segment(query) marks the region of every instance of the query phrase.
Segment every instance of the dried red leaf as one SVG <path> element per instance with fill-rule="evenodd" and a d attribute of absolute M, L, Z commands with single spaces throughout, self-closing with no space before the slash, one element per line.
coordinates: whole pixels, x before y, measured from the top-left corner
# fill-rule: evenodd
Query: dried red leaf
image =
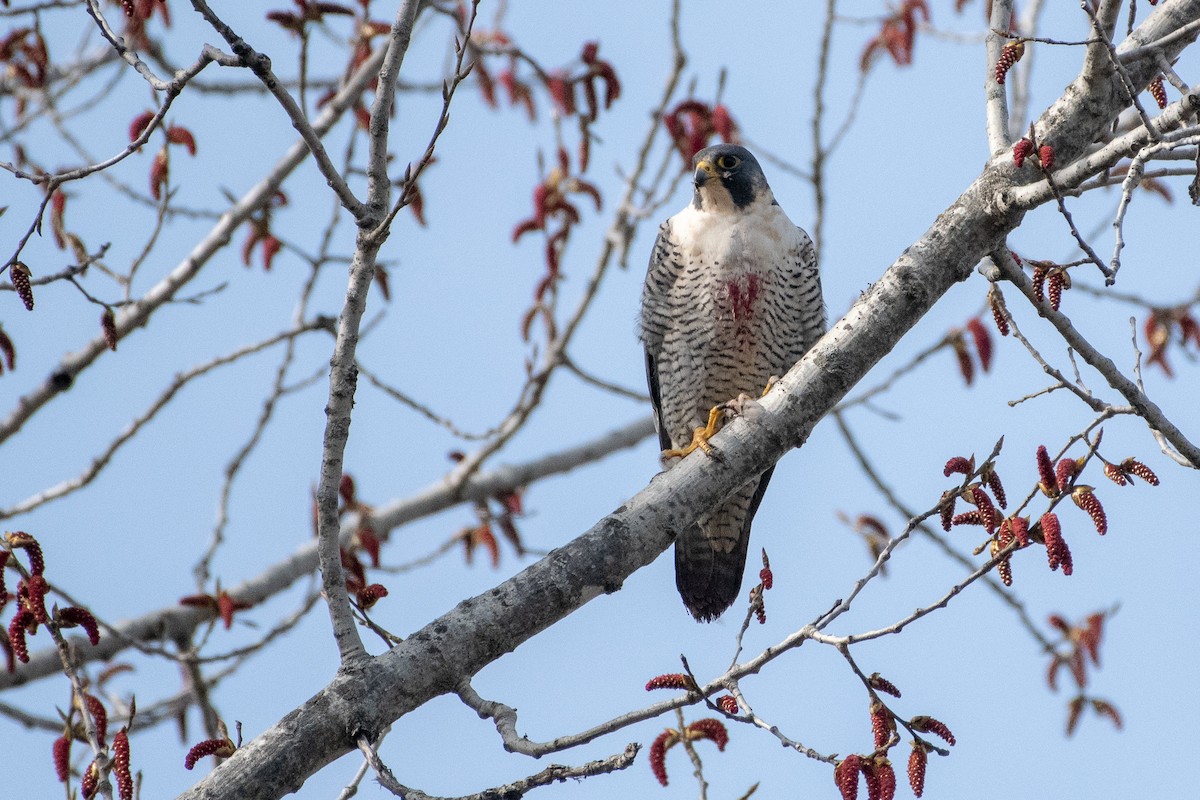
<path fill-rule="evenodd" d="M 982 370 L 986 373 L 990 370 L 993 352 L 993 347 L 990 335 L 979 318 L 973 317 L 967 323 L 967 328 L 972 337 Z"/>
<path fill-rule="evenodd" d="M 1077 728 L 1085 702 L 1085 698 L 1081 695 L 1072 699 L 1068 705 L 1068 716 L 1066 726 L 1066 736 L 1072 736 Z"/>
<path fill-rule="evenodd" d="M 1105 700 L 1097 698 L 1091 698 L 1091 704 L 1093 709 L 1097 714 L 1110 720 L 1118 730 L 1123 729 L 1123 721 L 1119 712 L 1112 704 Z"/>
<path fill-rule="evenodd" d="M 949 340 L 954 350 L 962 376 L 967 386 L 971 386 L 974 375 L 974 367 L 962 333 L 960 331 L 953 334 Z"/>
<path fill-rule="evenodd" d="M 169 178 L 169 158 L 167 149 L 164 147 L 155 155 L 149 175 L 151 195 L 156 201 L 161 199 L 162 190 Z"/>
<path fill-rule="evenodd" d="M 171 125 L 167 131 L 167 138 L 170 143 L 183 145 L 191 156 L 195 156 L 197 148 L 194 136 L 189 129 L 175 125 Z"/>
<path fill-rule="evenodd" d="M 154 120 L 155 116 L 155 112 L 151 111 L 144 111 L 131 121 L 128 132 L 130 142 L 134 142 L 146 132 L 146 130 Z"/>
<path fill-rule="evenodd" d="M 282 247 L 282 242 L 272 234 L 267 234 L 262 240 L 262 260 L 265 271 L 270 271 L 275 257 Z"/>

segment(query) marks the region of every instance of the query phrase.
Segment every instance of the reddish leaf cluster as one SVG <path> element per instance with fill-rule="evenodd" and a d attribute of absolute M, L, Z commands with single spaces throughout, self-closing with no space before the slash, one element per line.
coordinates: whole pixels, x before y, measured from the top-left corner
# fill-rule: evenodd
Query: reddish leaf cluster
<path fill-rule="evenodd" d="M 1002 49 L 994 71 L 995 80 L 999 84 L 1004 85 L 1007 74 L 1011 69 L 1022 57 L 1025 51 L 1025 42 L 1019 39 L 1005 45 Z"/>
<path fill-rule="evenodd" d="M 858 793 L 858 778 L 861 773 L 866 785 L 868 800 L 894 800 L 896 789 L 896 776 L 890 761 L 884 755 L 871 757 L 852 754 L 837 764 L 834 771 L 834 780 L 843 800 L 856 800 Z"/>
<path fill-rule="evenodd" d="M 1144 363 L 1159 366 L 1168 377 L 1174 377 L 1174 372 L 1166 357 L 1168 348 L 1173 344 L 1177 344 L 1186 351 L 1191 345 L 1200 350 L 1200 326 L 1192 315 L 1190 307 L 1185 305 L 1172 308 L 1157 308 L 1151 310 L 1144 324 L 1144 331 L 1150 351 Z"/>
<path fill-rule="evenodd" d="M 1048 295 L 1050 307 L 1057 312 L 1061 305 L 1062 292 L 1072 287 L 1067 267 L 1058 265 L 1048 261 L 1029 260 L 1028 262 L 1032 268 L 1031 278 L 1035 299 L 1038 304 L 1045 302 Z"/>
<path fill-rule="evenodd" d="M 858 516 L 851 522 L 845 519 L 854 531 L 862 537 L 868 548 L 870 556 L 873 562 L 878 561 L 879 557 L 891 539 L 889 532 L 881 520 L 872 515 L 864 514 Z M 886 575 L 886 564 L 880 564 L 880 574 Z"/>
<path fill-rule="evenodd" d="M 687 98 L 663 115 L 663 123 L 674 147 L 682 157 L 684 170 L 690 169 L 696 153 L 708 146 L 714 134 L 726 143 L 737 143 L 739 139 L 739 128 L 725 105 L 719 103 L 712 105 L 695 98 Z"/>
<path fill-rule="evenodd" d="M 192 156 L 196 156 L 197 148 L 195 138 L 189 129 L 171 123 L 165 130 L 166 141 L 153 159 L 150 172 L 150 188 L 152 197 L 156 200 L 160 200 L 164 189 L 169 181 L 170 169 L 170 145 L 182 146 Z M 130 143 L 136 142 L 145 135 L 148 127 L 153 123 L 156 116 L 154 112 L 144 111 L 133 119 L 129 126 Z"/>
<path fill-rule="evenodd" d="M 974 362 L 972 358 L 972 349 L 978 359 L 981 370 L 986 373 L 990 370 L 993 353 L 993 343 L 990 334 L 979 317 L 972 317 L 966 324 L 965 329 L 953 329 L 947 336 L 947 341 L 954 350 L 961 374 L 966 384 L 970 386 L 974 378 Z M 968 332 L 972 341 L 969 348 L 966 337 Z"/>
<path fill-rule="evenodd" d="M 892 749 L 899 743 L 898 724 L 902 724 L 915 733 L 931 733 L 944 739 L 951 745 L 955 744 L 954 736 L 945 724 L 932 717 L 921 715 L 906 721 L 899 717 L 878 697 L 878 691 L 899 698 L 902 694 L 896 686 L 876 672 L 865 679 L 870 696 L 869 714 L 873 741 L 873 751 L 869 754 L 851 754 L 835 765 L 834 780 L 844 800 L 857 800 L 860 774 L 867 788 L 868 800 L 892 800 L 896 790 L 896 775 L 888 756 Z M 931 744 L 918 737 L 912 741 L 913 752 L 910 756 L 908 766 L 909 783 L 918 798 L 923 791 L 928 749 L 934 749 Z"/>
<path fill-rule="evenodd" d="M 580 73 L 573 74 L 568 70 L 555 70 L 546 76 L 546 85 L 556 109 L 561 115 L 569 117 L 579 115 L 586 121 L 593 121 L 597 118 L 600 107 L 599 90 L 603 89 L 603 107 L 606 111 L 620 95 L 621 84 L 611 63 L 598 57 L 598 42 L 584 43 L 580 57 L 584 67 Z M 584 109 L 582 113 L 576 96 L 579 91 L 584 95 Z"/>
<path fill-rule="evenodd" d="M 880 51 L 887 51 L 897 66 L 906 66 L 911 64 L 915 41 L 915 36 L 919 26 L 918 15 L 926 24 L 930 19 L 930 12 L 925 0 L 903 0 L 898 9 L 891 15 L 883 19 L 879 32 L 866 45 L 860 57 L 860 71 L 865 72 L 869 69 L 874 58 Z"/>
<path fill-rule="evenodd" d="M 288 205 L 288 197 L 281 191 L 277 191 L 269 202 L 265 203 L 259 211 L 248 219 L 249 234 L 243 244 L 241 253 L 243 265 L 248 268 L 255 248 L 260 248 L 263 267 L 265 271 L 270 271 L 275 257 L 282 248 L 282 242 L 273 235 L 271 226 L 274 209 Z"/>
<path fill-rule="evenodd" d="M 1028 138 L 1022 138 L 1015 143 L 1013 149 L 1013 156 L 1014 164 L 1018 169 L 1022 167 L 1026 159 L 1035 153 L 1035 144 Z M 1036 158 L 1043 172 L 1050 172 L 1053 168 L 1055 160 L 1055 151 L 1052 145 L 1044 144 L 1036 148 Z"/>
<path fill-rule="evenodd" d="M 9 673 L 16 670 L 16 660 L 27 664 L 29 657 L 26 636 L 36 634 L 40 625 L 47 624 L 63 628 L 81 625 L 86 631 L 93 646 L 99 642 L 98 626 L 93 616 L 84 609 L 73 606 L 58 610 L 56 616 L 51 617 L 46 607 L 45 598 L 50 588 L 44 576 L 45 564 L 40 544 L 32 535 L 22 531 L 8 532 L 4 538 L 5 549 L 0 549 L 0 610 L 11 599 L 4 580 L 4 571 L 11 559 L 16 560 L 15 551 L 22 550 L 29 561 L 28 574 L 22 574 L 15 591 L 16 611 L 7 628 L 7 637 L 0 637 L 0 646 L 4 648 Z"/>
<path fill-rule="evenodd" d="M 8 77 L 15 78 L 23 87 L 31 89 L 39 89 L 45 86 L 49 61 L 45 40 L 36 28 L 25 27 L 12 30 L 0 39 L 0 64 L 4 64 L 4 71 Z M 17 116 L 22 116 L 24 111 L 24 101 L 18 99 Z"/>
<path fill-rule="evenodd" d="M 468 566 L 473 563 L 474 550 L 481 547 L 487 551 L 493 569 L 498 568 L 500 563 L 500 552 L 498 542 L 489 523 L 485 521 L 479 525 L 463 529 L 459 534 L 464 546 L 464 556 Z"/>
<path fill-rule="evenodd" d="M 219 616 L 227 630 L 231 627 L 234 615 L 239 611 L 250 608 L 255 604 L 248 600 L 235 598 L 226 591 L 218 586 L 216 595 L 208 594 L 199 594 L 186 596 L 180 599 L 180 605 L 205 609 Z"/>
<path fill-rule="evenodd" d="M 326 15 L 335 15 L 354 16 L 354 10 L 336 3 L 324 2 L 316 2 L 312 0 L 293 0 L 297 11 L 273 11 L 266 14 L 266 19 L 276 23 L 287 30 L 298 35 L 304 35 L 308 23 L 322 23 Z"/>
<path fill-rule="evenodd" d="M 360 500 L 357 496 L 356 484 L 350 473 L 343 473 L 339 483 L 339 496 L 341 500 L 338 510 L 339 519 L 350 513 L 357 514 L 357 526 L 348 546 L 341 548 L 340 555 L 347 593 L 354 597 L 360 609 L 365 610 L 370 609 L 381 599 L 388 596 L 389 592 L 382 584 L 368 582 L 365 566 L 359 556 L 365 552 L 373 567 L 379 568 L 381 540 L 371 525 L 372 506 Z M 313 501 L 313 520 L 315 533 L 318 513 L 315 495 Z"/>
<path fill-rule="evenodd" d="M 124 12 L 126 21 L 125 28 L 122 34 L 126 41 L 126 45 L 135 48 L 145 50 L 151 48 L 152 44 L 146 30 L 148 23 L 156 12 L 162 17 L 164 26 L 170 27 L 171 23 L 170 11 L 166 0 L 119 0 Z"/>
<path fill-rule="evenodd" d="M 649 763 L 655 777 L 661 785 L 668 786 L 668 779 L 665 764 L 665 753 L 681 741 L 711 740 L 717 745 L 718 751 L 723 751 L 728 742 L 728 732 L 723 722 L 714 718 L 703 718 L 688 725 L 681 731 L 669 728 L 660 733 L 652 743 L 649 755 Z"/>
<path fill-rule="evenodd" d="M 570 160 L 566 150 L 560 147 L 557 152 L 557 166 L 534 188 L 532 196 L 533 215 L 517 224 L 512 232 L 512 239 L 515 244 L 528 232 L 545 231 L 544 258 L 546 271 L 534 289 L 534 304 L 523 316 L 521 331 L 523 339 L 529 341 L 533 320 L 541 317 L 547 329 L 548 338 L 556 339 L 556 330 L 547 297 L 556 286 L 560 278 L 560 261 L 574 226 L 582 220 L 579 208 L 571 199 L 571 195 L 584 195 L 592 200 L 597 211 L 601 209 L 602 201 L 598 187 L 582 178 L 571 174 Z"/>
<path fill-rule="evenodd" d="M 947 490 L 942 496 L 939 508 L 943 529 L 948 531 L 955 525 L 982 525 L 989 535 L 995 534 L 1005 518 L 999 509 L 1008 507 L 1003 486 L 998 474 L 992 465 L 986 464 L 978 472 L 978 481 L 968 483 L 960 489 Z M 976 474 L 974 456 L 969 459 L 957 455 L 948 460 L 943 470 L 945 478 L 955 474 L 963 474 L 968 482 Z M 960 497 L 976 509 L 955 515 L 955 504 Z M 988 493 L 989 488 L 995 496 L 995 501 Z"/>
<path fill-rule="evenodd" d="M 1096 612 L 1089 615 L 1081 622 L 1072 624 L 1059 614 L 1050 615 L 1048 622 L 1062 635 L 1062 644 L 1066 648 L 1055 647 L 1051 655 L 1051 661 L 1047 674 L 1048 685 L 1054 691 L 1058 691 L 1058 673 L 1066 666 L 1079 693 L 1068 702 L 1067 735 L 1073 735 L 1084 710 L 1089 707 L 1099 716 L 1107 718 L 1119 729 L 1123 727 L 1123 721 L 1117 709 L 1107 700 L 1088 696 L 1085 692 L 1088 682 L 1088 663 L 1097 669 L 1100 665 L 1099 650 L 1103 637 L 1106 612 Z"/>

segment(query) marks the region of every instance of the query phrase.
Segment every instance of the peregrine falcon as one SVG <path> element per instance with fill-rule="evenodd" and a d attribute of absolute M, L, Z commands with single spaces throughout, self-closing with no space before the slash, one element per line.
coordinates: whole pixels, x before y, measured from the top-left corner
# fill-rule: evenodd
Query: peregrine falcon
<path fill-rule="evenodd" d="M 697 447 L 711 451 L 706 439 L 715 433 L 722 406 L 741 395 L 760 396 L 771 377 L 783 375 L 825 333 L 825 314 L 814 247 L 808 235 L 791 221 L 777 203 L 756 158 L 743 147 L 725 144 L 700 150 L 693 158 L 694 194 L 691 204 L 661 225 L 643 288 L 638 334 L 645 348 L 647 376 L 659 439 L 665 458 L 684 455 Z M 751 523 L 773 472 L 773 467 L 748 483 L 678 536 L 675 547 L 676 585 L 689 612 L 700 621 L 714 620 L 734 602 L 741 587 Z"/>

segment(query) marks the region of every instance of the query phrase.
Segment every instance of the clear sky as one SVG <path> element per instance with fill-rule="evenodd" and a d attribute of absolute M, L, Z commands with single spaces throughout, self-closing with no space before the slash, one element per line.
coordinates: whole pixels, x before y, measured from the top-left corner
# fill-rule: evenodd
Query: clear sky
<path fill-rule="evenodd" d="M 902 633 L 855 648 L 857 663 L 900 686 L 899 713 L 943 719 L 959 740 L 949 759 L 931 756 L 926 798 L 1186 796 L 1198 633 L 1189 473 L 1170 464 L 1137 418 L 1106 423 L 1102 451 L 1111 461 L 1136 455 L 1162 476 L 1162 487 L 1116 487 L 1090 467 L 1111 531 L 1101 539 L 1077 508 L 1060 509 L 1076 574 L 1050 573 L 1040 547 L 1018 554 L 1012 592 L 1047 636 L 1050 612 L 1075 620 L 1117 606 L 1089 692 L 1121 709 L 1125 731 L 1088 714 L 1071 740 L 1063 735 L 1070 681 L 1056 695 L 1045 685 L 1047 659 L 1008 606 L 979 584 Z M 544 270 L 540 240 L 509 241 L 513 226 L 530 215 L 539 157 L 553 160 L 555 136 L 544 92 L 536 125 L 516 109 L 491 110 L 468 80 L 422 187 L 428 228 L 402 214 L 384 250 L 393 299 L 372 295 L 367 318 L 384 313 L 361 345 L 362 365 L 468 430 L 484 431 L 504 417 L 524 378 L 520 319 Z M 83 491 L 2 524 L 34 533 L 45 547 L 48 577 L 112 622 L 170 604 L 198 590 L 190 572 L 211 541 L 224 468 L 251 433 L 281 356 L 278 347 L 192 383 Z M 919 34 L 912 67 L 877 61 L 846 137 L 829 161 L 822 264 L 826 303 L 835 320 L 976 176 L 985 162 L 983 4 L 930 0 L 935 31 Z M 286 249 L 269 273 L 239 263 L 245 228 L 183 293 L 220 292 L 164 309 L 3 445 L 0 508 L 77 475 L 181 371 L 287 327 L 309 268 Z M 475 689 L 520 710 L 519 730 L 537 741 L 573 733 L 666 696 L 642 690 L 649 677 L 678 670 L 681 652 L 701 678 L 718 675 L 731 661 L 740 613 L 702 627 L 685 615 L 667 555 L 476 676 Z M 1059 448 L 1094 415 L 1065 391 L 1009 406 L 1050 381 L 1013 339 L 997 340 L 994 370 L 966 389 L 951 352 L 942 351 L 845 419 L 903 503 L 924 511 L 952 484 L 941 472 L 949 456 L 985 455 L 1005 436 L 999 471 L 1013 498 L 1033 489 L 1035 447 Z M 689 59 L 679 95 L 711 100 L 724 70 L 724 97 L 789 216 L 809 227 L 815 211 L 811 185 L 764 157 L 771 153 L 807 170 L 822 4 L 685 2 L 680 33 Z M 865 547 L 837 516 L 877 515 L 895 534 L 905 523 L 865 477 L 832 419 L 822 422 L 805 447 L 782 460 L 755 524 L 751 555 L 768 548 L 777 586 L 767 595 L 767 624 L 746 634 L 747 654 L 777 642 L 844 597 L 871 565 Z M 605 197 L 600 213 L 587 206 L 563 262 L 562 309 L 580 297 L 669 70 L 668 3 L 619 0 L 610 3 L 510 2 L 503 25 L 514 41 L 547 66 L 574 64 L 583 42 L 595 40 L 622 80 L 622 98 L 598 120 L 590 177 Z M 308 542 L 327 391 L 328 336 L 303 337 L 288 383 L 320 379 L 287 395 L 233 490 L 226 540 L 212 564 L 224 587 L 252 577 Z M 381 751 L 400 781 L 434 795 L 455 796 L 516 780 L 554 763 L 583 763 L 653 739 L 673 716 L 641 724 L 538 762 L 505 753 L 493 728 L 454 698 L 439 698 L 398 722 Z M 168 118 L 196 134 L 198 156 L 171 153 L 177 204 L 212 211 L 253 185 L 295 139 L 290 124 L 270 97 L 184 92 Z M 871 749 L 866 693 L 836 651 L 809 643 L 741 684 L 756 710 L 790 737 L 827 754 Z M 364 500 L 381 506 L 437 481 L 465 443 L 361 382 L 346 463 Z M 320 605 L 289 635 L 257 655 L 213 692 L 220 714 L 253 738 L 326 684 L 337 664 L 326 613 Z M 532 486 L 519 527 L 529 547 L 545 551 L 568 541 L 643 487 L 659 466 L 654 443 Z M 1126 221 L 1125 267 L 1115 291 L 1171 306 L 1195 292 L 1195 222 L 1182 179 L 1173 179 L 1174 205 L 1142 192 Z M 644 366 L 633 328 L 644 269 L 657 223 L 690 199 L 684 185 L 637 229 L 627 269 L 611 269 L 570 353 L 583 371 L 640 391 Z M 96 332 L 99 310 L 65 282 L 39 288 L 34 314 L 0 293 L 0 321 L 18 346 L 18 371 L 0 377 L 0 414 Z M 837 797 L 829 767 L 782 748 L 768 732 L 732 724 L 726 752 L 700 742 L 711 798 L 736 798 L 759 781 L 758 797 Z M 392 592 L 373 616 L 402 637 L 529 564 L 505 548 L 498 570 L 453 553 L 418 571 L 372 574 Z M 494 463 L 516 463 L 584 441 L 648 413 L 648 404 L 608 394 L 564 372 L 552 380 L 544 405 Z M 920 537 L 903 547 L 831 633 L 872 631 L 937 600 L 964 570 Z M 72 187 L 68 211 L 91 247 L 110 240 L 109 261 L 124 269 L 146 244 L 154 213 L 113 193 L 101 177 Z M 193 711 L 184 745 L 170 723 L 133 739 L 133 766 L 144 771 L 143 798 L 170 797 L 197 781 L 212 759 L 187 772 L 182 757 L 204 733 Z M 830 59 L 827 135 L 845 119 L 859 75 L 859 56 L 886 9 L 874 2 L 845 3 Z M 669 788 L 657 786 L 642 754 L 627 772 L 536 790 L 540 798 L 696 797 L 685 754 L 668 753 Z M 986 281 L 977 275 L 954 289 L 863 384 L 867 389 L 985 309 Z M 57 797 L 48 734 L 3 718 L 5 795 Z M 1130 317 L 1146 318 L 1139 306 L 1077 290 L 1066 293 L 1063 310 L 1128 373 L 1133 362 Z M 314 251 L 334 201 L 310 164 L 290 177 L 274 223 L 289 246 Z M 150 106 L 145 86 L 130 75 L 73 125 L 90 153 L 105 157 L 125 146 L 129 121 Z M 295 39 L 261 18 L 282 3 L 217 8 L 285 77 L 296 75 Z M 477 521 L 463 506 L 396 530 L 383 563 L 406 564 Z M 1031 214 L 1009 242 L 1023 256 L 1064 262 L 1079 257 L 1062 218 L 1046 209 Z M 397 164 L 418 158 L 437 116 L 437 92 L 402 95 L 393 125 Z M 1196 364 L 1176 352 L 1174 381 L 1148 368 L 1146 390 L 1186 432 L 1194 419 Z M 301 585 L 210 635 L 213 654 L 251 642 L 304 601 Z M 449 62 L 445 19 L 424 20 L 402 72 L 405 81 L 437 84 Z M 1078 70 L 1082 49 L 1034 46 L 1034 113 L 1050 104 Z M 212 221 L 183 219 L 168 228 L 134 284 L 143 292 L 184 257 Z M 181 688 L 174 666 L 130 655 L 136 670 L 111 686 L 144 709 Z M 47 10 L 41 21 L 55 59 L 101 47 L 85 13 Z M 0 186 L 0 242 L 10 248 L 27 226 L 39 192 L 6 176 Z M 1107 257 L 1116 189 L 1071 202 L 1080 228 Z M 0 694 L 0 701 L 48 718 L 69 699 L 62 677 Z M 218 38 L 176 0 L 168 46 L 181 63 Z M 1049 361 L 1072 374 L 1058 336 L 1008 289 L 1017 322 Z M 1087 37 L 1087 19 L 1073 3 L 1044 10 L 1041 33 L 1062 41 Z M 25 146 L 48 168 L 80 161 L 43 119 Z M 351 755 L 309 780 L 299 797 L 334 798 L 361 761 Z M 345 285 L 343 267 L 332 265 L 318 279 L 311 312 L 337 315 Z M 23 255 L 36 277 L 68 263 L 46 236 Z M 154 147 L 111 171 L 142 192 Z M 312 61 L 320 74 L 337 74 L 342 58 L 317 34 Z M 97 92 L 120 70 L 114 64 L 82 87 L 69 106 Z M 355 230 L 346 216 L 334 234 L 334 252 L 349 254 Z M 949 539 L 968 554 L 984 537 L 959 527 Z M 1082 378 L 1106 402 L 1121 399 L 1087 368 Z M 118 289 L 94 273 L 84 285 L 108 300 Z M 1076 283 L 1102 289 L 1097 273 L 1078 268 Z M 212 66 L 207 82 L 250 79 Z M 480 26 L 491 29 L 496 4 L 483 2 Z M 1188 53 L 1176 69 L 1194 79 L 1195 56 Z M 0 118 L 12 125 L 12 99 L 0 101 Z M 386 796 L 368 778 L 358 796 Z M 387 17 L 395 4 L 376 1 L 374 17 Z M 902 786 L 907 740 L 895 756 Z M 345 126 L 329 139 L 342 153 Z"/>

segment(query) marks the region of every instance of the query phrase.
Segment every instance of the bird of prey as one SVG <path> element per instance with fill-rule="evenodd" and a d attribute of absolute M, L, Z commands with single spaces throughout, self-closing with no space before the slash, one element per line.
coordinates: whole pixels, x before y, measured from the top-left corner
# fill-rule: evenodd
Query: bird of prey
<path fill-rule="evenodd" d="M 715 433 L 723 406 L 743 395 L 758 397 L 773 376 L 782 376 L 825 332 L 825 314 L 814 247 L 808 235 L 791 221 L 777 203 L 757 159 L 743 147 L 727 144 L 701 149 L 693 158 L 694 194 L 691 204 L 661 225 L 643 288 L 638 334 L 645 348 L 647 377 L 663 459 L 685 455 L 697 447 L 710 452 L 707 438 Z M 773 472 L 773 467 L 746 484 L 678 536 L 675 547 L 676 585 L 689 612 L 700 621 L 714 620 L 732 604 L 740 591 L 751 524 Z"/>

